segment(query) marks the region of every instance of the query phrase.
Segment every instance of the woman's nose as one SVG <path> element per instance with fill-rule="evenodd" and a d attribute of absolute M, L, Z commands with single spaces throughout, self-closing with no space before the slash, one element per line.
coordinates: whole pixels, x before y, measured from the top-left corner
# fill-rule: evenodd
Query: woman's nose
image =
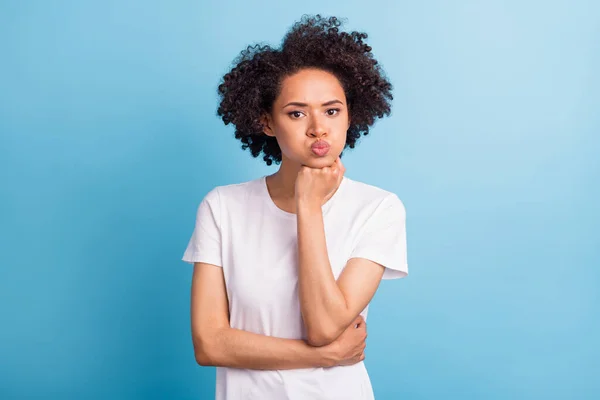
<path fill-rule="evenodd" d="M 311 137 L 315 138 L 319 138 L 326 135 L 326 129 L 323 123 L 317 118 L 313 118 L 311 122 L 311 126 L 309 127 L 308 134 Z"/>

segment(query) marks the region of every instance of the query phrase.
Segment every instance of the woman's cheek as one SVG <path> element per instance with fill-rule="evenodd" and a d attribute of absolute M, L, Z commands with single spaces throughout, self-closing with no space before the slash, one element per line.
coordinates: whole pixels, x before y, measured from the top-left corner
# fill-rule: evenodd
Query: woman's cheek
<path fill-rule="evenodd" d="M 278 143 L 281 150 L 286 156 L 288 158 L 295 161 L 302 161 L 305 155 L 305 151 L 303 150 L 303 146 L 304 146 L 303 142 L 292 138 L 286 137 L 284 138 L 279 138 Z"/>

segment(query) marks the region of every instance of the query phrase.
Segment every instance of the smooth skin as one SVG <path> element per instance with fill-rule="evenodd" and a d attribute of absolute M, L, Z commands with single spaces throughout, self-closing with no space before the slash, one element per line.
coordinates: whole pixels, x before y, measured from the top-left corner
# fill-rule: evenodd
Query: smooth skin
<path fill-rule="evenodd" d="M 369 260 L 357 258 L 350 259 L 338 280 L 334 279 L 327 253 L 321 207 L 336 192 L 345 171 L 339 156 L 344 148 L 350 121 L 344 90 L 335 76 L 328 72 L 316 69 L 305 69 L 283 79 L 280 92 L 270 112 L 261 118 L 265 134 L 276 138 L 282 151 L 282 162 L 278 171 L 267 177 L 267 186 L 272 199 L 279 208 L 298 215 L 299 291 L 302 315 L 308 332 L 307 340 L 282 339 L 231 328 L 229 323 L 228 304 L 222 267 L 197 262 L 194 267 L 191 302 L 192 337 L 197 362 L 201 365 L 222 366 L 251 369 L 290 369 L 354 364 L 365 359 L 366 323 L 359 314 L 373 297 L 383 273 L 384 267 Z M 330 152 L 322 158 L 313 154 L 310 147 L 317 140 L 326 140 L 330 146 Z"/>

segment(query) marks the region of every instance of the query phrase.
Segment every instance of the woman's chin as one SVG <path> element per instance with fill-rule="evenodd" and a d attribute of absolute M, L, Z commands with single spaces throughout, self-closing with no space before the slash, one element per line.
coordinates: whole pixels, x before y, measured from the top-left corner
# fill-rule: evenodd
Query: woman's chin
<path fill-rule="evenodd" d="M 314 155 L 308 159 L 307 158 L 303 164 L 311 168 L 323 168 L 331 166 L 335 161 L 337 157 L 333 157 L 333 155 L 329 154 L 328 154 L 324 156 L 314 156 Z"/>

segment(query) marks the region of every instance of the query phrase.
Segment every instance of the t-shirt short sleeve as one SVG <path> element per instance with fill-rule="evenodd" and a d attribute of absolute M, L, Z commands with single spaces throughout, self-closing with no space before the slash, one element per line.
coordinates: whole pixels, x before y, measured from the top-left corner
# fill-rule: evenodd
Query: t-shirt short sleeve
<path fill-rule="evenodd" d="M 195 225 L 193 232 L 183 256 L 182 260 L 188 263 L 202 262 L 211 264 L 222 267 L 221 237 L 220 220 L 220 202 L 218 188 L 213 188 L 204 198 L 197 209 Z"/>
<path fill-rule="evenodd" d="M 385 267 L 382 279 L 393 279 L 402 278 L 408 275 L 406 229 L 406 211 L 402 201 L 392 192 L 381 203 L 365 223 L 365 227 L 349 258 L 364 258 L 375 262 Z"/>

